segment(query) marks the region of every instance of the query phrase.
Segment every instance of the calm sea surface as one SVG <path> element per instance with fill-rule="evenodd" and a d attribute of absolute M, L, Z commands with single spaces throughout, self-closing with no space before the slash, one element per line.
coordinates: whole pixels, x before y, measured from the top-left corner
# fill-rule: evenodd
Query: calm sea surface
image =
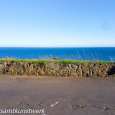
<path fill-rule="evenodd" d="M 7 55 L 9 58 L 13 58 L 14 57 L 18 59 L 27 59 L 31 58 L 33 59 L 37 57 L 40 59 L 50 59 L 50 57 L 59 57 L 60 59 L 64 59 L 81 60 L 93 60 L 110 61 L 115 61 L 115 47 L 104 47 L 98 48 L 100 47 L 92 48 L 26 48 L 20 47 L 22 48 L 17 47 L 13 48 L 9 47 L 0 47 L 0 59 L 2 58 L 6 58 Z"/>

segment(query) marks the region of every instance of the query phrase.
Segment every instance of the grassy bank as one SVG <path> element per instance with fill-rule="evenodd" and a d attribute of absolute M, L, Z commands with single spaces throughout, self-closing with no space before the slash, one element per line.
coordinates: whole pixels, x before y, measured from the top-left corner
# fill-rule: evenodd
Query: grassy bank
<path fill-rule="evenodd" d="M 85 61 L 71 60 L 53 60 L 49 59 L 41 60 L 36 59 L 32 60 L 28 60 L 14 59 L 0 59 L 0 62 L 13 62 L 11 63 L 15 62 L 20 63 L 25 63 L 38 64 L 43 64 L 55 62 L 57 63 L 66 65 L 71 64 L 79 64 L 83 65 L 87 63 L 91 63 L 100 64 L 106 64 L 115 63 L 115 62 L 101 61 Z"/>

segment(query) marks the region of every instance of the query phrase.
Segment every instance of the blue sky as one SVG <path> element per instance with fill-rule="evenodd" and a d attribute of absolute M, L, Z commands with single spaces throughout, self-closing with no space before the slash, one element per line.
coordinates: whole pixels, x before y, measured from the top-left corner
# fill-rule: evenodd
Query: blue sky
<path fill-rule="evenodd" d="M 115 0 L 0 0 L 0 47 L 115 47 Z"/>

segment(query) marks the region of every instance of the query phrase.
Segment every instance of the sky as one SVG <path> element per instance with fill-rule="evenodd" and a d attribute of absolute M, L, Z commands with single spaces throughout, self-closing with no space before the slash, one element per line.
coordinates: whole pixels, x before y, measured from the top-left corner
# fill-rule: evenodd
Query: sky
<path fill-rule="evenodd" d="M 115 47 L 115 0 L 0 0 L 0 47 Z"/>

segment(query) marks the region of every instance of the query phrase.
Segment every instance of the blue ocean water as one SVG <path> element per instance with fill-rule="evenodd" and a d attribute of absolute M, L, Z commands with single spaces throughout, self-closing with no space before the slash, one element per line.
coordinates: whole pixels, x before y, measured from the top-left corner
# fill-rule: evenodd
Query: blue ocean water
<path fill-rule="evenodd" d="M 88 60 L 92 61 L 93 60 L 110 61 L 115 61 L 115 47 L 99 47 L 85 48 L 87 47 L 77 48 L 78 47 L 74 48 L 32 48 L 26 47 L 28 48 L 22 47 L 0 47 L 0 59 L 2 58 L 6 58 L 7 55 L 10 58 L 16 57 L 14 58 L 19 59 L 27 59 L 31 58 L 33 59 L 37 57 L 39 58 L 37 59 L 50 59 L 50 57 L 59 57 L 59 59 L 64 59 L 81 60 Z"/>

